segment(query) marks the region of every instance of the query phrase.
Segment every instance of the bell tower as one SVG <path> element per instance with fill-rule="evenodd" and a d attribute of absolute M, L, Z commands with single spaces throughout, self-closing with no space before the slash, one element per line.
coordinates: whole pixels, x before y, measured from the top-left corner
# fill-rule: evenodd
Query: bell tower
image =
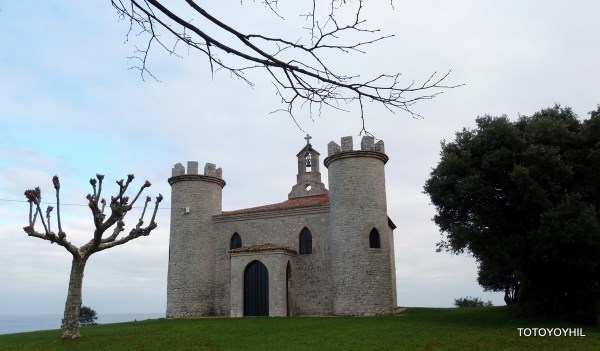
<path fill-rule="evenodd" d="M 297 153 L 298 165 L 297 184 L 293 186 L 291 191 L 288 196 L 289 199 L 303 197 L 328 194 L 328 191 L 325 186 L 321 181 L 321 174 L 319 170 L 320 163 L 319 158 L 319 152 L 315 151 L 310 143 L 311 136 L 307 134 L 305 138 L 306 140 L 306 145 Z"/>

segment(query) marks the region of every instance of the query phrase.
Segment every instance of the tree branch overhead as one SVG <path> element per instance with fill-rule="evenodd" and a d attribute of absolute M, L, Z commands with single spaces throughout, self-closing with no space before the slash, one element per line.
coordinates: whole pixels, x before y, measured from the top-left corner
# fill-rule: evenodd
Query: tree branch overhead
<path fill-rule="evenodd" d="M 374 45 L 394 35 L 380 35 L 380 30 L 366 27 L 366 20 L 362 17 L 363 1 L 348 2 L 341 0 L 332 0 L 326 3 L 319 3 L 313 0 L 307 13 L 301 15 L 306 21 L 305 36 L 293 39 L 266 34 L 245 32 L 218 18 L 215 12 L 193 0 L 185 0 L 185 7 L 179 8 L 165 0 L 111 0 L 121 19 L 129 21 L 128 40 L 132 30 L 147 36 L 147 46 L 143 49 L 136 49 L 135 57 L 139 62 L 137 68 L 143 77 L 150 74 L 147 58 L 155 43 L 171 54 L 182 56 L 176 51 L 181 42 L 188 48 L 196 50 L 206 57 L 212 74 L 221 69 L 252 86 L 252 82 L 246 75 L 247 70 L 264 70 L 270 78 L 284 107 L 277 110 L 286 112 L 292 116 L 303 106 L 307 106 L 311 118 L 325 106 L 348 111 L 347 105 L 356 102 L 360 108 L 360 115 L 364 122 L 366 102 L 382 105 L 391 112 L 404 111 L 415 117 L 421 116 L 411 108 L 417 101 L 431 99 L 445 90 L 460 86 L 445 83 L 450 72 L 440 75 L 435 73 L 421 83 L 401 82 L 399 73 L 381 73 L 371 78 L 363 78 L 359 75 L 339 73 L 334 65 L 327 61 L 333 55 L 339 61 L 339 54 L 365 53 L 367 46 Z M 275 15 L 274 20 L 282 20 L 286 18 L 279 12 L 278 1 L 266 0 L 261 3 Z"/>

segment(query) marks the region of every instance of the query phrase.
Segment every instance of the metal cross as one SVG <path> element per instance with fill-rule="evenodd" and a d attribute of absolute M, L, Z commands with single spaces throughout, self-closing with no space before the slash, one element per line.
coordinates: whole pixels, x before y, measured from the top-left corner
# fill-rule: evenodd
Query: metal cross
<path fill-rule="evenodd" d="M 312 137 L 308 134 L 307 133 L 306 137 L 303 138 L 307 141 L 307 145 L 310 145 L 310 139 L 312 139 Z"/>

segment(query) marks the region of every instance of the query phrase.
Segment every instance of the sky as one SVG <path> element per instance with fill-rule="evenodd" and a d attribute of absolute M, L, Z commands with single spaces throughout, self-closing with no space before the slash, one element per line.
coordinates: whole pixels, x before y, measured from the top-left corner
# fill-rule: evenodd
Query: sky
<path fill-rule="evenodd" d="M 312 146 L 325 156 L 328 142 L 352 135 L 357 149 L 361 127 L 358 105 L 346 106 L 347 112 L 327 110 L 311 119 L 306 108 L 296 113 L 299 129 L 288 114 L 271 112 L 282 107 L 269 78 L 258 71 L 250 74 L 256 86 L 250 87 L 221 71 L 212 75 L 203 56 L 183 50 L 181 57 L 170 56 L 157 48 L 151 53 L 148 65 L 159 81 L 140 76 L 131 57 L 144 38 L 133 36 L 126 42 L 128 23 L 120 20 L 109 1 L 0 1 L 0 254 L 0 314 L 61 314 L 65 305 L 71 257 L 62 247 L 26 235 L 21 228 L 27 225 L 28 207 L 22 191 L 40 185 L 44 202 L 53 200 L 52 175 L 60 175 L 63 229 L 74 244 L 81 245 L 89 240 L 94 227 L 85 197 L 91 190 L 88 180 L 97 173 L 106 174 L 105 192 L 115 193 L 114 181 L 135 174 L 134 186 L 140 186 L 146 178 L 153 184 L 145 194 L 166 196 L 157 217 L 158 227 L 151 235 L 93 255 L 87 263 L 82 302 L 101 313 L 134 312 L 160 313 L 166 311 L 170 189 L 167 182 L 174 164 L 187 161 L 212 162 L 224 170 L 223 210 L 233 210 L 285 201 L 296 177 L 296 153 L 305 145 L 304 134 L 310 133 Z M 385 72 L 401 72 L 406 82 L 421 82 L 434 72 L 452 71 L 447 83 L 465 85 L 413 106 L 424 118 L 412 118 L 408 113 L 392 113 L 369 103 L 366 108 L 366 128 L 378 139 L 384 140 L 390 161 L 386 164 L 388 214 L 398 227 L 394 233 L 398 304 L 404 306 L 450 307 L 457 297 L 475 296 L 502 306 L 502 293 L 484 292 L 476 281 L 476 263 L 471 256 L 436 252 L 435 244 L 443 238 L 432 221 L 435 211 L 422 187 L 439 160 L 440 141 L 453 139 L 458 130 L 474 127 L 477 115 L 507 116 L 513 120 L 559 103 L 571 107 L 583 120 L 600 102 L 598 91 L 600 84 L 600 1 L 440 1 L 396 0 L 392 9 L 389 1 L 368 1 L 363 11 L 367 24 L 395 37 L 369 46 L 366 53 L 333 56 L 329 58 L 336 68 L 366 77 Z M 227 23 L 258 31 L 276 27 L 279 35 L 303 36 L 298 17 L 279 19 L 256 2 L 222 1 L 210 9 Z M 131 213 L 125 223 L 133 226 L 140 214 Z M 281 6 L 301 7 L 300 2 L 284 2 Z M 323 182 L 327 185 L 327 169 L 322 167 Z"/>

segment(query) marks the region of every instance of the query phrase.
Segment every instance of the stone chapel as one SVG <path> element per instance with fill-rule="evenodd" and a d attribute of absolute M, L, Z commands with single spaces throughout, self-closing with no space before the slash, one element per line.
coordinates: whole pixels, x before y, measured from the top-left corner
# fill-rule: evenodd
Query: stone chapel
<path fill-rule="evenodd" d="M 307 135 L 307 144 L 296 154 L 298 169 L 297 178 L 285 202 L 231 211 L 222 211 L 222 192 L 225 185 L 220 168 L 207 162 L 202 175 L 198 173 L 198 162 L 187 162 L 187 171 L 181 163 L 176 164 L 168 181 L 172 188 L 167 297 L 167 318 L 215 316 L 373 315 L 390 312 L 396 305 L 396 290 L 393 231 L 396 227 L 387 214 L 384 166 L 388 160 L 383 141 L 374 142 L 373 137 L 363 136 L 359 150 L 354 150 L 352 137 L 341 138 L 341 146 L 334 142 L 328 143 L 328 155 L 322 163 L 328 168 L 328 190 L 321 180 L 319 153 L 313 148 Z"/>

